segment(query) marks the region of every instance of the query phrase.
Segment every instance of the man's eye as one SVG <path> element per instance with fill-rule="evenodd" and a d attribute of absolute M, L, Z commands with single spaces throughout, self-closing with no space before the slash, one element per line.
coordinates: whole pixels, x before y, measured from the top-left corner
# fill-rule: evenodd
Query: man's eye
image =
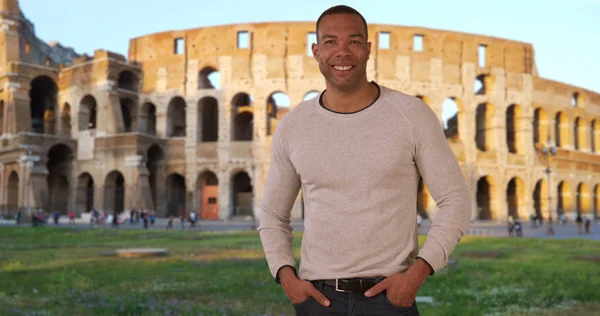
<path fill-rule="evenodd" d="M 335 42 L 332 40 L 329 40 L 325 41 L 325 44 L 332 44 Z"/>

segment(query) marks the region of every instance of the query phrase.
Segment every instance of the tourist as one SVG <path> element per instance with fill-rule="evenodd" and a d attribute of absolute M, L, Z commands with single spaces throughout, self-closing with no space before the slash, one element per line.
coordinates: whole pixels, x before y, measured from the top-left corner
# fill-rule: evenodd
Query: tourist
<path fill-rule="evenodd" d="M 317 43 L 312 46 L 313 55 L 326 82 L 326 88 L 319 96 L 301 103 L 285 115 L 279 123 L 272 138 L 270 164 L 260 205 L 259 232 L 270 271 L 276 282 L 280 284 L 299 315 L 349 314 L 351 310 L 367 310 L 373 315 L 418 315 L 415 295 L 426 279 L 446 265 L 448 258 L 464 234 L 472 212 L 472 202 L 463 173 L 445 136 L 438 117 L 422 100 L 367 80 L 366 71 L 371 45 L 368 41 L 366 22 L 360 13 L 347 6 L 336 6 L 325 11 L 317 21 Z M 417 203 L 417 187 L 421 176 L 440 210 L 433 219 L 423 249 L 418 250 Z M 304 201 L 305 213 L 300 266 L 296 271 L 292 247 L 291 208 L 301 189 Z"/>

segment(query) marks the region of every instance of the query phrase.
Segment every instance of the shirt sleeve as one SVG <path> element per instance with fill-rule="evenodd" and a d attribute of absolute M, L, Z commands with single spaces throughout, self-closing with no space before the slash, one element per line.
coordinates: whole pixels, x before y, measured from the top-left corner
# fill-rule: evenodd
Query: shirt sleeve
<path fill-rule="evenodd" d="M 449 257 L 464 234 L 471 216 L 471 210 L 472 206 L 470 194 L 463 174 L 456 157 L 449 144 L 443 132 L 443 128 L 438 118 L 428 105 L 419 100 L 417 115 L 411 117 L 413 138 L 415 139 L 415 161 L 425 185 L 436 203 L 439 210 L 433 220 L 424 245 L 420 250 L 418 256 L 426 261 L 431 267 L 434 273 L 446 265 Z"/>
<path fill-rule="evenodd" d="M 289 136 L 288 122 L 284 118 L 278 125 L 273 135 L 271 143 L 271 157 L 264 187 L 263 197 L 259 205 L 260 212 L 258 229 L 268 265 L 272 275 L 277 281 L 277 273 L 281 267 L 288 265 L 295 268 L 292 248 L 293 228 L 290 220 L 291 210 L 300 190 L 300 179 L 290 159 L 289 152 Z"/>

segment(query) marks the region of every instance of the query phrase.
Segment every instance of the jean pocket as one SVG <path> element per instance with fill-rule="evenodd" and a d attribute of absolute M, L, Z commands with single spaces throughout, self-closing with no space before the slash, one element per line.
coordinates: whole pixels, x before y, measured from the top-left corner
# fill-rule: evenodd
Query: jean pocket
<path fill-rule="evenodd" d="M 387 293 L 384 293 L 383 296 L 386 303 L 387 304 L 392 307 L 401 311 L 406 311 L 410 310 L 414 307 L 415 303 L 414 301 L 410 306 L 399 306 L 395 304 L 388 298 Z"/>

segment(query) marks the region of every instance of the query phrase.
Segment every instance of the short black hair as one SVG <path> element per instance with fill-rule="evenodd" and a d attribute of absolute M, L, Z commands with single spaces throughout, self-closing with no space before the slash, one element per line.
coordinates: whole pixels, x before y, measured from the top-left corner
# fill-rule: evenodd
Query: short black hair
<path fill-rule="evenodd" d="M 319 25 L 321 21 L 324 17 L 328 15 L 343 14 L 351 14 L 358 15 L 361 19 L 363 23 L 365 32 L 366 39 L 368 39 L 368 30 L 367 23 L 364 17 L 355 9 L 349 6 L 343 5 L 338 5 L 331 7 L 323 12 L 318 18 L 316 23 L 317 41 L 318 43 L 318 31 Z"/>

